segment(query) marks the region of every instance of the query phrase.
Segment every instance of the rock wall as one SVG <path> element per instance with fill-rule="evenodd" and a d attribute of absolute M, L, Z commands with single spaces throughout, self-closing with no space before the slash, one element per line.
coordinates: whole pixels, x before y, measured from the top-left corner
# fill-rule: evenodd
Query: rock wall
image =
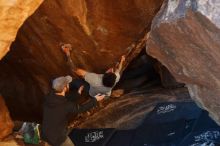
<path fill-rule="evenodd" d="M 13 129 L 14 125 L 12 121 L 7 107 L 2 96 L 0 94 L 0 140 L 4 138 L 10 134 L 11 134 L 11 133 Z"/>
<path fill-rule="evenodd" d="M 195 1 L 193 0 L 166 0 L 161 9 L 153 21 L 149 39 L 147 42 L 147 53 L 156 58 L 164 65 L 165 65 L 178 81 L 181 82 L 186 83 L 193 99 L 197 101 L 198 104 L 208 110 L 211 116 L 220 123 L 220 104 L 219 100 L 220 94 L 220 76 L 219 72 L 220 68 L 220 19 L 220 8 L 219 10 L 220 1 L 200 0 Z"/>
<path fill-rule="evenodd" d="M 153 110 L 154 106 L 158 103 L 163 102 L 189 101 L 191 101 L 188 91 L 186 88 L 181 88 L 171 89 L 142 87 L 138 89 L 134 90 L 129 93 L 115 99 L 111 102 L 103 107 L 96 113 L 90 116 L 85 116 L 86 118 L 82 121 L 75 120 L 72 124 L 70 124 L 72 127 L 77 128 L 114 128 L 127 130 L 130 129 L 134 129 L 142 123 L 147 114 L 148 113 Z"/>
<path fill-rule="evenodd" d="M 8 52 L 11 44 L 15 39 L 16 35 L 18 30 L 26 19 L 34 12 L 43 1 L 44 0 L 1 0 L 0 3 L 0 35 L 0 61 L 4 55 Z"/>
<path fill-rule="evenodd" d="M 185 85 L 182 83 L 177 82 L 173 76 L 165 66 L 163 66 L 160 62 L 156 62 L 154 66 L 157 72 L 159 73 L 162 86 L 165 88 L 169 88 L 167 89 L 172 88 L 182 87 Z"/>
<path fill-rule="evenodd" d="M 60 49 L 59 43 L 71 43 L 73 47 L 71 56 L 74 62 L 77 66 L 82 67 L 90 71 L 102 72 L 113 65 L 119 60 L 121 55 L 131 51 L 131 44 L 143 37 L 150 28 L 151 21 L 160 7 L 163 0 L 122 0 L 118 1 L 100 0 L 93 1 L 91 0 L 68 0 L 64 1 L 58 0 L 45 0 L 37 10 L 24 24 L 19 31 L 16 40 L 13 44 L 11 50 L 0 63 L 0 68 L 3 72 L 0 72 L 0 90 L 4 96 L 11 112 L 13 118 L 27 120 L 39 120 L 41 116 L 41 109 L 43 96 L 50 90 L 50 82 L 53 78 L 70 73 L 63 54 Z"/>

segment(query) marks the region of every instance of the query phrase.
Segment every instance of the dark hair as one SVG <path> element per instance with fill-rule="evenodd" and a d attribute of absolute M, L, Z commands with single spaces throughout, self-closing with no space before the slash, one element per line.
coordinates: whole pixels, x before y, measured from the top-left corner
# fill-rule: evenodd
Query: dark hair
<path fill-rule="evenodd" d="M 105 73 L 103 76 L 103 77 L 102 81 L 104 86 L 109 87 L 113 87 L 115 83 L 116 79 L 116 77 L 115 73 L 109 72 L 111 73 Z"/>

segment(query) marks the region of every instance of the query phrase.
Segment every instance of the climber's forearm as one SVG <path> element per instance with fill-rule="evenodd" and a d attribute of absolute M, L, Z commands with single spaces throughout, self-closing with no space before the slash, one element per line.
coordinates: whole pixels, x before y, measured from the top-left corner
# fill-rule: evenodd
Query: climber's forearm
<path fill-rule="evenodd" d="M 86 70 L 79 68 L 76 67 L 73 62 L 70 56 L 67 56 L 67 61 L 68 65 L 70 68 L 70 69 L 74 75 L 76 75 L 80 77 L 84 77 L 87 72 Z"/>
<path fill-rule="evenodd" d="M 70 56 L 67 56 L 67 63 L 70 68 L 71 71 L 75 71 L 76 68 Z"/>
<path fill-rule="evenodd" d="M 120 72 L 121 72 L 123 65 L 124 61 L 121 60 L 118 66 L 119 73 Z"/>
<path fill-rule="evenodd" d="M 121 59 L 116 68 L 116 69 L 121 75 L 123 67 L 125 60 L 126 59 Z"/>
<path fill-rule="evenodd" d="M 74 71 L 75 74 L 83 78 L 84 78 L 87 72 L 86 70 L 80 68 L 76 68 Z"/>

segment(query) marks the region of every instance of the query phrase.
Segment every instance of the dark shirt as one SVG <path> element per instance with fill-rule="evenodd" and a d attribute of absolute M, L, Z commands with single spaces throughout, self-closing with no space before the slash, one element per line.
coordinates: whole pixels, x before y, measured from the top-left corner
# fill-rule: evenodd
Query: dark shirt
<path fill-rule="evenodd" d="M 53 91 L 52 93 L 45 97 L 45 100 L 43 109 L 43 113 L 42 132 L 42 138 L 50 144 L 50 145 L 55 146 L 60 146 L 66 139 L 67 133 L 68 119 L 68 115 L 71 114 L 75 114 L 79 113 L 84 112 L 93 107 L 96 106 L 97 102 L 95 98 L 91 99 L 90 101 L 83 105 L 79 105 L 75 103 L 69 101 L 63 96 L 56 95 Z"/>
<path fill-rule="evenodd" d="M 79 101 L 79 99 L 88 99 L 86 98 L 90 97 L 89 94 L 89 88 L 90 88 L 88 83 L 82 79 L 74 79 L 69 85 L 69 92 L 65 95 L 67 99 L 72 101 L 75 102 Z M 78 89 L 82 86 L 84 86 L 84 88 L 81 95 L 79 96 L 78 97 L 79 93 L 78 95 Z"/>

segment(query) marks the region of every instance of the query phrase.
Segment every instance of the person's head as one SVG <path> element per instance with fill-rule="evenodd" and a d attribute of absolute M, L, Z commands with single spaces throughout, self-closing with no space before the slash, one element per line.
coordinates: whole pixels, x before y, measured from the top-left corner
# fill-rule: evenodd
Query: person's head
<path fill-rule="evenodd" d="M 116 76 L 114 72 L 106 72 L 103 76 L 103 77 L 102 81 L 104 86 L 109 87 L 113 87 L 115 83 L 116 79 Z"/>
<path fill-rule="evenodd" d="M 70 76 L 62 76 L 60 77 L 59 77 L 53 80 L 52 84 L 52 88 L 54 89 L 56 93 L 64 93 L 62 92 L 66 93 L 69 89 L 69 84 L 72 80 L 72 77 Z"/>

